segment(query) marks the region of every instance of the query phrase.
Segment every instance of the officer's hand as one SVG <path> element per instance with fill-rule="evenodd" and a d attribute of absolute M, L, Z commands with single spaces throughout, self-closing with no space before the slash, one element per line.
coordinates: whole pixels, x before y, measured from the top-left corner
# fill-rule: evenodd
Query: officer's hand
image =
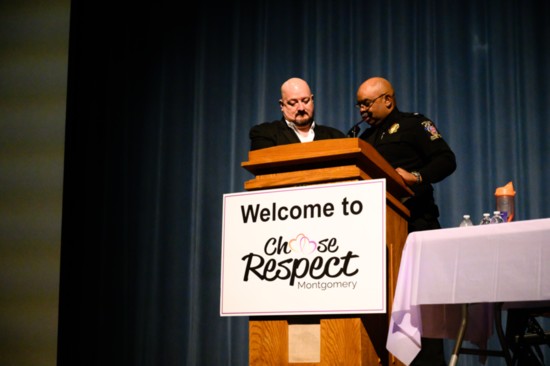
<path fill-rule="evenodd" d="M 396 167 L 396 172 L 400 175 L 407 186 L 412 186 L 421 182 L 421 177 L 398 167 L 397 169 Z M 414 172 L 417 174 L 419 173 Z"/>

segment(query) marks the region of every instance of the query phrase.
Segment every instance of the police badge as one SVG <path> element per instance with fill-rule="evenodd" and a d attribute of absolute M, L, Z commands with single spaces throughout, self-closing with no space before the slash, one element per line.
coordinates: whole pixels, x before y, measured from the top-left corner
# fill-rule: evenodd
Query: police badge
<path fill-rule="evenodd" d="M 396 133 L 400 126 L 398 123 L 396 123 L 394 124 L 389 128 L 388 133 L 391 134 Z"/>

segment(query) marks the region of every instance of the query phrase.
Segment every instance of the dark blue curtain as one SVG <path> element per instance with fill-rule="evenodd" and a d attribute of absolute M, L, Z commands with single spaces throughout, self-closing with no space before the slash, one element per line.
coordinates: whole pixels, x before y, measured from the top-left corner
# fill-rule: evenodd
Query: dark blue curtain
<path fill-rule="evenodd" d="M 516 190 L 516 215 L 518 220 L 550 217 L 550 170 L 545 163 L 550 154 L 550 70 L 550 2 L 530 0 L 398 1 L 260 1 L 251 4 L 204 2 L 188 8 L 147 3 L 130 7 L 72 2 L 71 16 L 62 243 L 58 365 L 247 365 L 248 361 L 248 318 L 219 317 L 222 195 L 243 190 L 243 183 L 252 177 L 239 165 L 247 160 L 249 128 L 254 124 L 281 117 L 278 102 L 280 85 L 291 76 L 306 78 L 316 97 L 316 121 L 346 131 L 360 118 L 354 106 L 356 89 L 362 81 L 377 74 L 392 81 L 400 110 L 419 112 L 433 119 L 457 155 L 458 171 L 435 187 L 444 227 L 457 226 L 463 213 L 469 213 L 475 221 L 495 207 L 494 190 L 512 180 Z M 478 365 L 477 356 L 464 356 L 460 364 Z M 500 358 L 489 358 L 487 365 L 504 365 Z M 446 349 L 449 353 L 453 343 L 447 340 Z"/>

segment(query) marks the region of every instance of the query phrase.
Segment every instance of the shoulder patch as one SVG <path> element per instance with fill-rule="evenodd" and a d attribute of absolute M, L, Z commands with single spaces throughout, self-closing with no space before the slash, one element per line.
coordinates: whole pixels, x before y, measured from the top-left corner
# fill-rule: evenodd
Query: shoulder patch
<path fill-rule="evenodd" d="M 433 122 L 429 120 L 426 120 L 421 123 L 424 128 L 431 136 L 430 135 L 430 140 L 433 141 L 442 137 L 437 130 Z"/>

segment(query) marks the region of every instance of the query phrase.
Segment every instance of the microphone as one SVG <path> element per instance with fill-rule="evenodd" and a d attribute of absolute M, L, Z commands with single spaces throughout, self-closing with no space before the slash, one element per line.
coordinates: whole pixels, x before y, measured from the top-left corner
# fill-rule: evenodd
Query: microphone
<path fill-rule="evenodd" d="M 353 125 L 353 127 L 348 131 L 347 136 L 348 137 L 357 137 L 360 130 L 360 124 L 366 121 L 362 120 Z"/>

